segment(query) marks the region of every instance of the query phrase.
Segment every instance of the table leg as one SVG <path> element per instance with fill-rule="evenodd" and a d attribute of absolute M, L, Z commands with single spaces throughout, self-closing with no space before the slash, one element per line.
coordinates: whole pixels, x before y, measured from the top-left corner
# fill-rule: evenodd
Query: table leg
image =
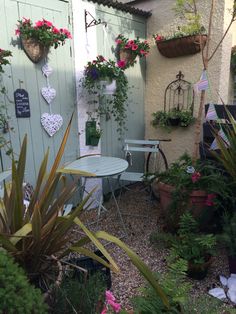
<path fill-rule="evenodd" d="M 117 212 L 119 217 L 124 231 L 126 236 L 128 235 L 126 227 L 121 213 L 118 202 L 117 201 L 115 196 L 113 187 L 109 177 L 107 177 L 108 182 L 111 192 L 116 208 Z"/>

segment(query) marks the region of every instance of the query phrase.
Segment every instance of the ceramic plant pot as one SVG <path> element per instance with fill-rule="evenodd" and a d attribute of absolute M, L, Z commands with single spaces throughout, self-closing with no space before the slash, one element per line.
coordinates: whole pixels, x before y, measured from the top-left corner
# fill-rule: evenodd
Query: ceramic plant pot
<path fill-rule="evenodd" d="M 21 40 L 24 52 L 25 52 L 28 57 L 33 63 L 37 63 L 46 57 L 49 52 L 49 48 L 43 45 L 37 40 L 33 38 L 26 39 L 22 38 L 21 39 Z"/>
<path fill-rule="evenodd" d="M 202 264 L 195 264 L 189 261 L 188 264 L 188 268 L 187 275 L 191 278 L 198 280 L 203 280 L 206 276 L 208 272 L 208 270 L 212 262 L 212 258 L 209 256 L 207 257 L 206 258 L 206 262 Z"/>
<path fill-rule="evenodd" d="M 159 194 L 160 202 L 161 207 L 163 211 L 167 211 L 167 210 L 170 205 L 172 201 L 172 193 L 175 189 L 175 187 L 171 185 L 166 184 L 162 182 L 154 182 L 153 187 L 154 191 L 154 195 Z M 189 206 L 193 207 L 193 216 L 198 217 L 205 206 L 205 205 L 207 198 L 207 194 L 205 191 L 199 190 L 195 190 L 194 192 L 193 190 L 189 196 Z"/>
<path fill-rule="evenodd" d="M 168 58 L 173 58 L 181 56 L 190 55 L 195 54 L 200 52 L 201 50 L 200 40 L 202 40 L 202 46 L 204 47 L 206 43 L 207 37 L 206 35 L 193 35 L 184 37 L 176 38 L 175 38 L 167 40 L 157 41 L 156 44 L 160 54 Z"/>

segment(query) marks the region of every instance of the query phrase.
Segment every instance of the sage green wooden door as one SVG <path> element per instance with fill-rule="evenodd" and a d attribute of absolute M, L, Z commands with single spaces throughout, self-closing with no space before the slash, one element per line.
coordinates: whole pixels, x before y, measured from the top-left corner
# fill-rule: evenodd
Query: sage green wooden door
<path fill-rule="evenodd" d="M 56 49 L 51 48 L 48 60 L 49 65 L 53 68 L 53 72 L 49 78 L 50 84 L 56 91 L 56 96 L 51 105 L 52 114 L 60 114 L 63 119 L 63 125 L 57 133 L 51 138 L 42 127 L 40 120 L 42 113 L 50 113 L 49 106 L 41 95 L 41 88 L 47 86 L 46 79 L 43 75 L 41 69 L 44 64 L 44 60 L 36 64 L 31 62 L 21 48 L 20 42 L 15 35 L 17 20 L 24 18 L 30 18 L 34 22 L 43 18 L 52 22 L 55 26 L 65 28 L 70 28 L 70 7 L 68 1 L 48 0 L 0 0 L 0 17 L 1 21 L 0 36 L 0 48 L 4 49 L 8 49 L 12 51 L 11 66 L 6 66 L 3 78 L 3 83 L 6 87 L 7 91 L 7 98 L 5 98 L 10 118 L 10 126 L 14 128 L 14 131 L 7 134 L 11 139 L 14 151 L 18 154 L 24 135 L 27 134 L 28 142 L 27 157 L 26 180 L 34 184 L 36 180 L 36 176 L 43 157 L 49 146 L 50 150 L 49 167 L 53 163 L 55 156 L 60 144 L 66 127 L 72 114 L 75 109 L 75 90 L 72 49 L 71 48 L 72 42 L 67 41 L 65 45 Z M 29 97 L 31 114 L 31 118 L 16 118 L 15 107 L 13 100 L 13 93 L 17 88 L 22 88 L 28 91 Z M 63 159 L 63 162 L 74 160 L 78 155 L 78 149 L 79 145 L 78 141 L 77 118 L 76 113 L 74 115 L 72 128 Z M 3 169 L 10 167 L 10 159 L 6 156 L 2 149 Z"/>
<path fill-rule="evenodd" d="M 146 33 L 146 20 L 143 18 L 110 8 L 103 6 L 97 6 L 96 9 L 97 18 L 99 18 L 107 23 L 107 27 L 97 26 L 98 46 L 98 53 L 103 55 L 107 58 L 115 59 L 114 51 L 115 45 L 115 39 L 118 34 L 122 34 L 126 37 L 132 39 L 138 36 L 142 39 L 145 39 Z M 124 138 L 137 139 L 144 139 L 144 99 L 145 77 L 145 60 L 141 60 L 137 57 L 137 64 L 132 68 L 126 70 L 126 74 L 128 79 L 130 88 L 129 93 L 127 112 L 128 117 L 127 120 L 127 126 L 128 130 L 123 133 L 125 133 Z M 102 120 L 102 127 L 103 131 L 102 142 L 102 154 L 112 156 L 123 156 L 122 149 L 122 138 L 120 141 L 116 129 L 117 127 L 116 122 L 112 119 L 108 121 Z M 140 156 L 138 169 L 143 167 L 143 156 Z"/>

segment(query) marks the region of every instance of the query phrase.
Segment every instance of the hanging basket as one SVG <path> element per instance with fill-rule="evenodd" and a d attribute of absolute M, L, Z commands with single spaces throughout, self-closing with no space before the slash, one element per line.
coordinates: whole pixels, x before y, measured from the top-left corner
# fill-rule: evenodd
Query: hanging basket
<path fill-rule="evenodd" d="M 133 53 L 132 55 L 132 50 L 128 49 L 120 49 L 119 56 L 119 60 L 123 60 L 127 63 L 126 64 L 132 63 L 130 64 L 134 63 L 134 61 L 136 57 Z"/>
<path fill-rule="evenodd" d="M 160 41 L 156 42 L 157 47 L 161 55 L 162 55 L 168 58 L 173 58 L 181 56 L 190 55 L 198 53 L 201 51 L 200 40 L 201 38 L 202 42 L 202 47 L 204 47 L 206 43 L 207 37 L 207 35 L 192 35 L 190 36 L 189 36 Z"/>
<path fill-rule="evenodd" d="M 33 63 L 37 63 L 41 60 L 46 57 L 49 51 L 49 48 L 43 45 L 37 40 L 33 38 L 26 39 L 22 38 L 21 38 L 23 49 L 28 57 Z"/>

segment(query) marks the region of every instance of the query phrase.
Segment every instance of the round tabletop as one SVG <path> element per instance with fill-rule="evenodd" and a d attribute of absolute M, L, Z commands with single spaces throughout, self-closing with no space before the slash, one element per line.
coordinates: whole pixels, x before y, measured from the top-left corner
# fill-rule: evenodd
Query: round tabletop
<path fill-rule="evenodd" d="M 84 157 L 72 162 L 64 168 L 67 172 L 68 171 L 73 174 L 73 170 L 78 171 L 82 171 L 86 172 L 91 173 L 97 177 L 106 177 L 116 175 L 121 173 L 125 171 L 128 167 L 128 163 L 126 160 L 119 158 L 114 157 L 94 156 L 87 156 L 89 157 Z M 90 176 L 82 175 L 85 177 L 89 177 Z"/>

